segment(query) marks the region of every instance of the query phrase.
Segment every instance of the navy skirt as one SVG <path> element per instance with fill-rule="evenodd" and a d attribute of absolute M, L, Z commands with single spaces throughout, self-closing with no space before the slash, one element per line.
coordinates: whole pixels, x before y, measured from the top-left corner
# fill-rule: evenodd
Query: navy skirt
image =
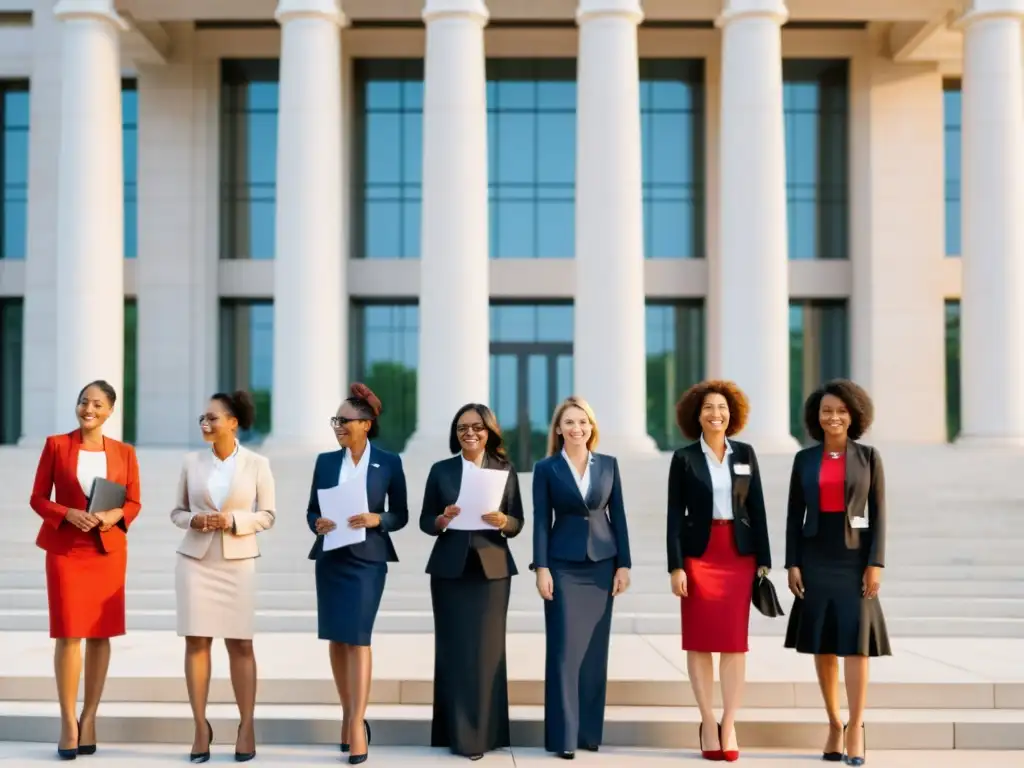
<path fill-rule="evenodd" d="M 318 616 L 318 639 L 358 646 L 371 646 L 373 628 L 383 593 L 388 569 L 386 562 L 367 561 L 353 555 L 347 547 L 320 555 L 316 561 L 315 570 Z"/>

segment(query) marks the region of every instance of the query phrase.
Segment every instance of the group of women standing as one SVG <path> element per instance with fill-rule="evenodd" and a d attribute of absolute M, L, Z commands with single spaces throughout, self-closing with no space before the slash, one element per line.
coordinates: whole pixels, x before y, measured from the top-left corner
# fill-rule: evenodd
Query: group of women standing
<path fill-rule="evenodd" d="M 804 450 L 794 460 L 787 523 L 787 569 L 795 597 L 785 645 L 814 655 L 831 728 L 823 759 L 863 764 L 867 658 L 891 652 L 877 596 L 885 546 L 884 478 L 877 451 L 856 441 L 872 421 L 870 399 L 852 382 L 836 381 L 813 394 L 806 404 L 807 430 L 820 444 Z M 436 540 L 427 564 L 435 623 L 434 707 L 431 743 L 473 760 L 510 743 L 505 633 L 512 575 L 519 573 L 507 543 L 525 526 L 518 476 L 506 455 L 498 422 L 488 406 L 470 402 L 451 421 L 448 458 L 434 464 L 426 481 L 419 528 Z M 689 389 L 677 406 L 679 427 L 695 443 L 674 453 L 669 476 L 667 555 L 673 593 L 681 599 L 683 649 L 701 717 L 700 739 L 703 758 L 732 761 L 740 757 L 734 728 L 743 688 L 753 581 L 768 575 L 771 559 L 761 477 L 753 447 L 730 438 L 743 428 L 749 404 L 732 382 L 708 381 Z M 594 452 L 600 438 L 596 416 L 586 401 L 572 396 L 554 410 L 547 454 L 533 469 L 533 563 L 538 593 L 544 601 L 546 641 L 544 742 L 547 751 L 571 760 L 578 748 L 597 752 L 602 741 L 613 599 L 630 588 L 631 555 L 619 467 L 616 458 Z M 133 448 L 101 435 L 117 395 L 100 380 L 83 388 L 76 408 L 80 429 L 46 440 L 30 503 L 43 520 L 37 544 L 44 549 L 62 728 L 57 752 L 64 760 L 96 752 L 95 719 L 109 661 L 109 638 L 125 633 L 126 532 L 140 509 L 139 471 Z M 246 392 L 214 394 L 198 422 L 210 449 L 186 456 L 171 520 L 184 531 L 175 573 L 178 634 L 186 638 L 185 675 L 196 728 L 189 760 L 207 762 L 214 735 L 206 716 L 212 639 L 224 639 L 240 718 L 234 758 L 241 763 L 256 757 L 254 714 L 257 674 L 253 648 L 256 536 L 275 522 L 274 480 L 268 461 L 238 444 L 237 432 L 252 425 L 255 408 Z M 390 536 L 408 523 L 407 487 L 400 457 L 372 445 L 383 405 L 367 387 L 356 383 L 330 422 L 340 449 L 317 456 L 307 508 L 307 524 L 317 538 L 308 557 L 315 561 L 319 638 L 328 641 L 331 666 L 343 712 L 338 745 L 352 765 L 367 760 L 372 733 L 366 714 L 372 675 L 371 639 L 390 563 L 399 560 Z M 365 483 L 368 509 L 343 523 L 366 532 L 362 542 L 328 551 L 323 540 L 338 524 L 321 514 L 318 492 L 351 481 Z M 452 527 L 464 475 L 481 468 L 508 472 L 498 508 L 483 515 L 483 531 Z M 125 501 L 120 509 L 87 511 L 93 482 L 101 477 L 125 487 Z M 713 652 L 721 653 L 724 714 L 718 722 L 713 710 Z M 839 712 L 838 661 L 845 656 L 850 719 L 844 727 Z M 81 716 L 75 716 L 83 639 L 87 639 L 85 698 Z"/>

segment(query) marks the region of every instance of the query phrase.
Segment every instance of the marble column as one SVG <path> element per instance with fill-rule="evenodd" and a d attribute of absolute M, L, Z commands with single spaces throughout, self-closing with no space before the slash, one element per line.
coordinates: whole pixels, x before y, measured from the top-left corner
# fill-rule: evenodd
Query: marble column
<path fill-rule="evenodd" d="M 335 445 L 329 422 L 344 396 L 347 361 L 347 299 L 343 237 L 345 215 L 342 192 L 342 138 L 341 25 L 345 22 L 337 0 L 280 0 L 275 14 L 281 28 L 277 179 L 276 244 L 274 271 L 274 359 L 271 444 L 275 449 L 313 449 Z"/>
<path fill-rule="evenodd" d="M 727 0 L 717 24 L 722 30 L 719 229 L 720 247 L 719 269 L 721 296 L 720 337 L 712 340 L 720 349 L 723 377 L 737 382 L 750 398 L 751 414 L 742 437 L 763 452 L 792 451 L 797 445 L 789 430 L 789 403 L 788 256 L 781 43 L 781 26 L 788 16 L 784 0 Z"/>
<path fill-rule="evenodd" d="M 962 127 L 962 291 L 961 320 L 962 442 L 1024 445 L 1024 202 L 1024 74 L 1022 70 L 1022 20 L 1024 16 L 1024 0 L 973 0 L 960 22 L 964 32 Z"/>
<path fill-rule="evenodd" d="M 62 91 L 57 194 L 56 295 L 56 332 L 57 374 L 54 403 L 55 427 L 61 430 L 76 426 L 74 408 L 80 388 L 91 380 L 104 379 L 123 395 L 124 251 L 123 158 L 121 112 L 120 32 L 127 28 L 109 0 L 60 0 L 53 9 L 62 26 Z M 104 430 L 108 436 L 120 438 L 122 419 L 118 408 Z"/>
<path fill-rule="evenodd" d="M 468 402 L 488 403 L 489 395 L 488 170 L 485 56 L 483 31 L 489 15 L 483 0 L 426 0 L 423 16 L 426 26 L 422 204 L 421 285 L 419 306 L 420 334 L 417 392 L 417 428 L 406 449 L 408 455 L 439 456 L 447 451 L 450 422 L 457 408 Z"/>
<path fill-rule="evenodd" d="M 601 450 L 616 454 L 652 453 L 656 447 L 646 430 L 646 377 L 644 265 L 641 146 L 637 28 L 643 17 L 639 0 L 580 0 L 576 19 L 579 27 L 576 198 L 576 285 L 574 327 L 574 390 L 592 404 L 601 427 Z"/>

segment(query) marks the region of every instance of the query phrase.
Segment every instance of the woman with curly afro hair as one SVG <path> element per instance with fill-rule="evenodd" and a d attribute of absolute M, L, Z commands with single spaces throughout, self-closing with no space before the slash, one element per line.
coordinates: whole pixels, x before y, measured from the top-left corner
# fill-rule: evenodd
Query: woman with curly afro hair
<path fill-rule="evenodd" d="M 681 599 L 682 647 L 687 653 L 688 676 L 701 714 L 700 742 L 703 759 L 734 761 L 740 756 L 734 726 L 744 686 L 750 610 L 755 574 L 766 575 L 772 564 L 760 472 L 753 446 L 729 438 L 743 430 L 750 408 L 745 394 L 731 381 L 710 380 L 696 385 L 684 393 L 677 406 L 677 422 L 684 436 L 696 442 L 675 452 L 671 463 L 668 492 L 667 550 L 672 592 Z M 723 710 L 721 724 L 717 723 L 713 709 L 714 670 L 712 653 L 720 652 Z"/>
<path fill-rule="evenodd" d="M 866 704 L 869 657 L 892 655 L 878 594 L 885 557 L 886 523 L 884 475 L 881 458 L 875 448 L 857 442 L 871 425 L 874 410 L 870 397 L 859 385 L 847 380 L 833 380 L 811 394 L 805 405 L 805 424 L 808 434 L 819 443 L 796 454 L 791 475 L 787 520 L 786 565 L 790 589 L 796 598 L 789 620 L 785 646 L 813 656 L 831 728 L 822 759 L 861 766 L 865 759 L 864 713 Z M 838 657 L 843 657 L 850 719 L 844 727 L 840 712 Z"/>
<path fill-rule="evenodd" d="M 307 511 L 307 525 L 318 536 L 308 558 L 315 560 L 319 639 L 328 640 L 331 667 L 343 710 L 340 743 L 341 752 L 351 752 L 348 763 L 358 765 L 367 759 L 372 730 L 365 718 L 372 678 L 371 636 L 384 589 L 389 563 L 399 561 L 389 535 L 402 529 L 408 522 L 407 484 L 400 456 L 371 445 L 369 441 L 377 435 L 382 403 L 366 385 L 355 382 L 330 423 L 341 450 L 320 454 L 316 460 Z M 349 529 L 366 531 L 363 541 L 327 551 L 324 537 L 337 527 L 335 522 L 321 515 L 318 491 L 348 483 L 364 483 L 368 511 L 350 516 L 346 522 Z"/>

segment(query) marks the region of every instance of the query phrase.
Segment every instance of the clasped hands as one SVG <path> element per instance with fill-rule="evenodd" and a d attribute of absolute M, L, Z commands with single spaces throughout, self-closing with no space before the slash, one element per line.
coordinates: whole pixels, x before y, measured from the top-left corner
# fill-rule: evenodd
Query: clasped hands
<path fill-rule="evenodd" d="M 348 527 L 353 530 L 362 528 L 369 529 L 379 527 L 381 519 L 379 514 L 366 512 L 348 517 Z M 324 535 L 336 529 L 337 525 L 334 521 L 324 517 L 319 517 L 316 521 L 315 526 L 315 530 L 318 535 Z"/>
<path fill-rule="evenodd" d="M 107 532 L 123 518 L 124 512 L 122 508 L 118 508 L 101 512 L 95 513 L 69 508 L 65 515 L 65 520 L 83 532 L 88 532 L 95 528 L 99 528 L 100 532 Z"/>
<path fill-rule="evenodd" d="M 203 532 L 207 532 L 219 530 L 231 530 L 234 526 L 234 521 L 233 514 L 229 512 L 220 512 L 213 514 L 196 514 L 192 519 L 190 524 L 192 528 Z"/>

